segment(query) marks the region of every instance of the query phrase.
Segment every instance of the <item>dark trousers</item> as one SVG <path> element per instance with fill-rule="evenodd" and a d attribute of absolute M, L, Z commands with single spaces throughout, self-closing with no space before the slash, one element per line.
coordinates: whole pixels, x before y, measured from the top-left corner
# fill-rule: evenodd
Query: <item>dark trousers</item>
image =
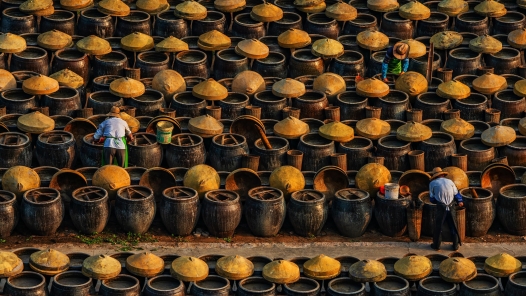
<path fill-rule="evenodd" d="M 125 166 L 125 156 L 126 150 L 124 149 L 119 149 L 107 147 L 103 147 L 103 155 L 105 164 L 113 164 L 113 163 L 115 156 L 119 167 L 120 166 L 123 167 Z"/>
<path fill-rule="evenodd" d="M 453 242 L 453 247 L 458 246 L 459 242 L 458 235 L 456 227 L 453 216 L 451 211 L 445 211 L 444 215 L 437 215 L 435 223 L 435 227 L 433 235 L 433 243 L 437 248 L 440 247 L 442 239 L 442 229 L 446 221 L 449 228 L 452 236 Z"/>

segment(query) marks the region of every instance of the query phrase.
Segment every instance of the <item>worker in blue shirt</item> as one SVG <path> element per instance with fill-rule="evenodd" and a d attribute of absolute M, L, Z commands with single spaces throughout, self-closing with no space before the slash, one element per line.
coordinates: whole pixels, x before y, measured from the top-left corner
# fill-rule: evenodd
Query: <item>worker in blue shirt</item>
<path fill-rule="evenodd" d="M 395 45 L 387 49 L 386 54 L 382 63 L 382 70 L 381 77 L 384 82 L 388 82 L 387 78 L 387 74 L 391 74 L 400 75 L 408 71 L 409 61 L 408 57 L 409 53 L 409 45 L 398 41 Z"/>
<path fill-rule="evenodd" d="M 453 240 L 453 249 L 456 251 L 461 243 L 456 224 L 456 211 L 454 203 L 456 199 L 459 207 L 463 207 L 463 200 L 454 182 L 445 177 L 449 174 L 438 167 L 433 169 L 429 190 L 430 201 L 437 205 L 437 209 L 433 234 L 433 242 L 430 247 L 438 251 L 440 249 L 442 229 L 445 222 L 448 224 Z"/>

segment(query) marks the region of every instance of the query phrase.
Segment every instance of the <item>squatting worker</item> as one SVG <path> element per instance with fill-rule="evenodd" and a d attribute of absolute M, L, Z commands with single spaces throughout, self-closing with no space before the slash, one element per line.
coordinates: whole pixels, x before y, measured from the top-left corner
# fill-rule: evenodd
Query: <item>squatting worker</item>
<path fill-rule="evenodd" d="M 431 181 L 429 185 L 430 199 L 431 202 L 437 205 L 437 208 L 435 224 L 433 235 L 433 242 L 430 247 L 438 251 L 440 249 L 441 241 L 441 236 L 444 223 L 447 223 L 450 229 L 451 234 L 453 238 L 453 249 L 457 251 L 461 243 L 457 228 L 456 222 L 455 199 L 458 204 L 458 206 L 463 207 L 463 200 L 454 182 L 449 179 L 445 178 L 448 174 L 438 167 L 433 169 L 432 174 Z"/>
<path fill-rule="evenodd" d="M 408 70 L 409 62 L 408 56 L 409 52 L 409 45 L 398 41 L 395 45 L 387 49 L 386 54 L 382 63 L 382 71 L 381 75 L 383 81 L 387 83 L 387 74 L 393 74 L 398 75 L 402 74 Z"/>
<path fill-rule="evenodd" d="M 117 107 L 112 107 L 107 119 L 100 124 L 93 138 L 93 142 L 104 142 L 102 165 L 109 164 L 114 164 L 115 159 L 118 166 L 127 167 L 128 158 L 126 136 L 132 142 L 134 139 L 127 122 L 120 118 L 120 109 Z"/>

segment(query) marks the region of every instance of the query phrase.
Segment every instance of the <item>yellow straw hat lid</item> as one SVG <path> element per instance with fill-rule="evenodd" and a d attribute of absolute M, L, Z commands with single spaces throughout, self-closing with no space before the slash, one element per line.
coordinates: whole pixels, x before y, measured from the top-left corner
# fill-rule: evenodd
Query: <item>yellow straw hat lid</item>
<path fill-rule="evenodd" d="M 513 128 L 506 126 L 498 125 L 485 130 L 481 135 L 481 139 L 482 143 L 488 146 L 494 147 L 498 147 L 505 146 L 515 141 L 516 137 L 516 133 Z"/>
<path fill-rule="evenodd" d="M 26 40 L 22 37 L 15 34 L 10 33 L 6 33 L 4 34 L 0 34 L 0 52 L 7 53 L 19 53 L 23 51 L 27 48 Z"/>
<path fill-rule="evenodd" d="M 200 197 L 202 198 L 206 192 L 212 190 L 219 189 L 220 185 L 220 177 L 215 169 L 205 164 L 201 164 L 191 167 L 184 176 L 183 182 L 184 186 L 192 188 L 198 192 Z"/>
<path fill-rule="evenodd" d="M 474 11 L 478 14 L 485 16 L 492 17 L 500 17 L 505 15 L 507 11 L 505 7 L 502 3 L 492 0 L 484 0 L 474 7 Z"/>
<path fill-rule="evenodd" d="M 330 18 L 334 19 L 338 21 L 351 21 L 357 18 L 357 9 L 352 6 L 351 5 L 341 1 L 338 1 L 338 2 L 326 7 L 325 11 L 325 15 Z"/>
<path fill-rule="evenodd" d="M 189 47 L 187 43 L 175 37 L 171 36 L 169 36 L 162 41 L 155 45 L 155 49 L 156 51 L 165 52 L 178 52 L 182 51 L 189 50 Z"/>
<path fill-rule="evenodd" d="M 40 34 L 37 38 L 37 42 L 40 47 L 51 50 L 57 50 L 65 48 L 70 46 L 73 44 L 72 37 L 67 34 L 57 30 L 53 30 Z"/>
<path fill-rule="evenodd" d="M 217 274 L 230 280 L 240 280 L 246 278 L 250 276 L 254 273 L 254 264 L 249 260 L 244 257 L 237 255 L 232 256 L 226 256 L 219 259 L 216 263 L 215 270 Z"/>
<path fill-rule="evenodd" d="M 18 200 L 22 199 L 22 196 L 26 191 L 40 187 L 40 178 L 38 174 L 32 169 L 28 167 L 22 166 L 13 166 L 6 171 L 3 176 L 1 182 L 3 190 L 6 190 L 12 192 L 16 195 Z"/>
<path fill-rule="evenodd" d="M 46 249 L 31 254 L 29 260 L 29 264 L 30 268 L 37 272 L 48 276 L 52 276 L 67 270 L 69 268 L 70 260 L 68 256 L 60 252 L 53 249 Z"/>
<path fill-rule="evenodd" d="M 59 84 L 59 86 L 67 86 L 73 88 L 77 88 L 81 87 L 84 83 L 84 79 L 80 76 L 74 72 L 66 68 L 50 75 L 49 77 L 56 80 Z"/>
<path fill-rule="evenodd" d="M 403 141 L 412 142 L 420 142 L 428 139 L 432 137 L 432 132 L 431 128 L 420 123 L 411 121 L 401 126 L 397 130 L 396 138 Z"/>
<path fill-rule="evenodd" d="M 10 89 L 17 88 L 16 81 L 15 77 L 8 71 L 3 69 L 0 69 L 0 89 L 1 91 Z"/>
<path fill-rule="evenodd" d="M 182 281 L 189 282 L 201 281 L 207 277 L 209 272 L 209 268 L 206 262 L 200 259 L 193 257 L 186 256 L 182 256 L 172 261 L 170 272 L 172 276 Z"/>
<path fill-rule="evenodd" d="M 498 40 L 495 38 L 488 35 L 482 35 L 475 38 L 471 39 L 469 43 L 469 48 L 473 51 L 479 53 L 493 54 L 498 52 L 502 50 L 502 43 Z"/>
<path fill-rule="evenodd" d="M 152 82 L 152 88 L 163 93 L 166 102 L 170 102 L 173 96 L 177 93 L 182 92 L 186 90 L 186 82 L 180 73 L 174 70 L 168 69 L 159 72 L 153 77 Z"/>
<path fill-rule="evenodd" d="M 299 268 L 295 263 L 285 260 L 277 260 L 269 263 L 264 266 L 262 273 L 264 278 L 268 281 L 274 283 L 283 284 L 292 283 L 298 280 L 300 276 L 300 272 Z"/>
<path fill-rule="evenodd" d="M 274 133 L 279 136 L 288 139 L 297 139 L 302 136 L 309 133 L 309 125 L 306 123 L 295 117 L 290 116 L 275 124 L 273 128 Z"/>
<path fill-rule="evenodd" d="M 391 133 L 391 128 L 389 123 L 380 119 L 376 118 L 367 118 L 361 120 L 357 122 L 356 127 L 356 131 L 358 135 L 374 140 L 375 140 L 388 135 Z"/>
<path fill-rule="evenodd" d="M 344 79 L 340 75 L 333 73 L 329 72 L 325 72 L 314 79 L 313 84 L 313 90 L 321 91 L 327 95 L 327 97 L 333 97 L 345 91 L 346 91 L 346 83 Z"/>
<path fill-rule="evenodd" d="M 378 282 L 382 281 L 386 278 L 387 274 L 386 268 L 385 268 L 384 264 L 376 260 L 361 260 L 351 265 L 349 269 L 349 275 L 352 280 L 358 282 Z"/>
<path fill-rule="evenodd" d="M 391 174 L 389 170 L 384 166 L 380 164 L 376 163 L 368 163 L 360 168 L 355 177 L 356 187 L 362 190 L 366 191 L 372 196 L 376 195 L 380 187 L 387 183 L 391 182 Z"/>
<path fill-rule="evenodd" d="M 327 124 L 325 124 L 319 128 L 319 134 L 323 137 L 332 141 L 341 142 L 348 142 L 354 139 L 354 132 L 353 128 L 338 121 L 334 121 Z"/>
<path fill-rule="evenodd" d="M 407 57 L 410 58 L 416 58 L 421 57 L 427 54 L 427 50 L 426 46 L 422 42 L 412 39 L 406 39 L 399 42 L 409 45 L 409 52 Z"/>
<path fill-rule="evenodd" d="M 475 127 L 468 122 L 460 118 L 451 118 L 453 119 L 446 120 L 441 123 L 440 130 L 451 135 L 456 140 L 463 140 L 471 138 L 475 132 Z"/>
<path fill-rule="evenodd" d="M 284 194 L 286 199 L 288 199 L 291 193 L 301 190 L 305 188 L 305 178 L 301 171 L 295 167 L 287 165 L 276 168 L 272 173 L 269 178 L 269 183 L 271 187 L 281 190 Z"/>
<path fill-rule="evenodd" d="M 469 10 L 469 6 L 467 2 L 463 0 L 443 0 L 438 3 L 437 11 L 444 13 L 451 17 L 455 17 L 461 13 L 466 12 Z"/>
<path fill-rule="evenodd" d="M 225 49 L 231 47 L 231 38 L 226 35 L 216 30 L 213 30 L 200 35 L 198 41 L 198 46 L 202 49 L 208 51 L 213 51 Z"/>
<path fill-rule="evenodd" d="M 377 51 L 385 49 L 389 46 L 389 40 L 388 36 L 381 32 L 375 29 L 367 29 L 369 30 L 361 31 L 356 37 L 356 41 L 359 46 L 365 49 L 368 49 L 373 51 Z"/>
<path fill-rule="evenodd" d="M 204 138 L 209 138 L 222 133 L 224 128 L 223 124 L 216 119 L 207 114 L 201 116 L 195 117 L 190 119 L 188 123 L 188 128 L 191 132 L 200 136 Z"/>
<path fill-rule="evenodd" d="M 225 99 L 228 95 L 228 90 L 224 86 L 213 79 L 209 77 L 209 79 L 198 84 L 193 87 L 192 91 L 192 95 L 200 99 L 214 101 L 221 100 Z"/>
<path fill-rule="evenodd" d="M 188 0 L 176 5 L 174 12 L 175 15 L 183 19 L 188 20 L 201 20 L 207 17 L 207 9 L 201 4 L 197 2 L 192 0 Z"/>
<path fill-rule="evenodd" d="M 226 12 L 228 13 L 235 12 L 243 10 L 246 6 L 246 0 L 215 0 L 214 3 L 214 7 L 218 10 L 222 12 Z"/>
<path fill-rule="evenodd" d="M 296 29 L 290 29 L 278 35 L 278 43 L 280 47 L 287 48 L 297 49 L 298 48 L 302 48 L 311 44 L 311 38 L 308 33 L 302 30 Z"/>
<path fill-rule="evenodd" d="M 53 1 L 51 0 L 28 0 L 20 4 L 19 8 L 22 12 L 33 15 L 39 16 L 43 16 L 50 15 L 54 13 Z"/>
<path fill-rule="evenodd" d="M 431 14 L 431 12 L 429 8 L 421 3 L 422 2 L 415 1 L 411 1 L 399 7 L 399 15 L 403 18 L 411 20 L 423 20 L 429 18 Z"/>
<path fill-rule="evenodd" d="M 387 12 L 394 11 L 398 10 L 400 5 L 399 5 L 398 1 L 394 0 L 367 0 L 367 6 L 370 10 L 378 12 Z"/>
<path fill-rule="evenodd" d="M 96 55 L 102 55 L 110 53 L 112 50 L 110 43 L 106 40 L 94 35 L 89 36 L 85 37 L 77 42 L 76 45 L 77 50 L 84 53 Z"/>
<path fill-rule="evenodd" d="M 324 1 L 316 5 L 310 6 L 297 6 L 296 9 L 303 12 L 308 13 L 320 13 L 325 11 L 327 5 Z"/>
<path fill-rule="evenodd" d="M 388 94 L 390 90 L 388 85 L 384 82 L 376 78 L 370 78 L 360 81 L 356 85 L 356 91 L 357 95 L 364 97 L 383 97 Z"/>
<path fill-rule="evenodd" d="M 137 276 L 150 278 L 160 274 L 164 271 L 165 264 L 163 259 L 149 252 L 144 252 L 129 256 L 126 260 L 126 269 L 132 274 Z"/>
<path fill-rule="evenodd" d="M 290 78 L 285 78 L 273 84 L 272 89 L 272 93 L 278 97 L 287 98 L 294 98 L 302 96 L 306 93 L 305 85 L 301 82 L 297 80 Z"/>
<path fill-rule="evenodd" d="M 22 88 L 25 93 L 33 95 L 46 95 L 55 92 L 59 89 L 59 83 L 55 80 L 49 77 L 40 74 L 37 76 L 33 76 L 23 81 Z"/>
<path fill-rule="evenodd" d="M 449 258 L 441 262 L 439 268 L 439 273 L 442 278 L 443 279 L 448 282 L 459 283 L 469 281 L 476 277 L 477 273 L 477 268 L 474 262 L 466 258 L 458 257 L 452 257 L 454 258 Z"/>
<path fill-rule="evenodd" d="M 428 81 L 421 73 L 413 71 L 408 71 L 398 77 L 395 82 L 395 89 L 402 91 L 406 93 L 411 97 L 415 97 L 420 94 L 428 91 Z"/>
<path fill-rule="evenodd" d="M 325 280 L 334 278 L 340 274 L 341 268 L 341 263 L 337 260 L 327 256 L 321 254 L 307 261 L 303 264 L 303 268 L 304 274 L 308 277 L 318 280 Z"/>
<path fill-rule="evenodd" d="M 103 0 L 99 2 L 98 3 L 97 10 L 101 12 L 102 13 L 113 16 L 126 16 L 130 14 L 130 8 L 127 4 L 120 0 Z"/>
<path fill-rule="evenodd" d="M 265 80 L 263 78 L 258 72 L 252 71 L 247 70 L 239 73 L 233 78 L 231 86 L 232 91 L 235 92 L 247 94 L 249 97 L 256 93 L 265 90 L 266 86 Z"/>
<path fill-rule="evenodd" d="M 518 29 L 513 31 L 508 34 L 507 40 L 508 44 L 513 47 L 518 49 L 522 49 L 526 48 L 526 28 L 521 28 L 523 29 Z M 1 44 L 0 42 L 0 46 L 1 48 Z"/>
<path fill-rule="evenodd" d="M 472 85 L 475 90 L 483 94 L 491 95 L 498 91 L 502 90 L 507 88 L 507 82 L 505 78 L 499 75 L 494 74 L 489 72 L 478 77 L 472 81 Z"/>
<path fill-rule="evenodd" d="M 81 10 L 88 7 L 93 6 L 94 3 L 93 0 L 60 0 L 60 6 L 64 9 L 68 10 L 73 11 Z"/>
<path fill-rule="evenodd" d="M 154 41 L 152 37 L 143 33 L 139 32 L 135 32 L 122 38 L 120 42 L 123 49 L 134 52 L 147 51 L 154 47 Z"/>
<path fill-rule="evenodd" d="M 235 50 L 236 53 L 251 59 L 261 59 L 266 58 L 269 54 L 269 49 L 267 45 L 260 41 L 256 39 L 246 39 L 241 41 L 236 45 Z"/>
<path fill-rule="evenodd" d="M 271 22 L 279 20 L 283 18 L 283 13 L 282 9 L 277 6 L 267 2 L 262 3 L 264 4 L 260 4 L 253 7 L 251 12 L 250 13 L 251 18 L 255 20 L 255 21 L 264 22 Z"/>
<path fill-rule="evenodd" d="M 463 36 L 461 34 L 454 31 L 445 31 L 437 33 L 431 37 L 430 42 L 434 44 L 435 48 L 440 49 L 450 49 L 454 48 L 458 46 L 462 43 L 463 40 Z"/>
<path fill-rule="evenodd" d="M 468 98 L 471 94 L 471 88 L 459 81 L 455 80 L 449 80 L 451 81 L 440 83 L 436 91 L 436 94 L 441 97 L 449 99 L 456 99 L 458 100 Z"/>
<path fill-rule="evenodd" d="M 148 13 L 151 15 L 155 15 L 165 11 L 169 10 L 170 6 L 168 2 L 165 0 L 137 0 L 136 5 L 137 9 Z"/>
<path fill-rule="evenodd" d="M 22 272 L 24 267 L 22 260 L 15 254 L 11 252 L 1 251 L 0 252 L 0 277 L 2 278 L 6 277 L 5 278 L 13 276 L 18 274 Z"/>
<path fill-rule="evenodd" d="M 458 190 L 460 190 L 469 187 L 469 179 L 467 175 L 463 170 L 459 168 L 454 166 L 450 166 L 443 169 L 443 172 L 446 172 L 447 174 L 446 178 L 451 180 L 454 183 Z"/>
<path fill-rule="evenodd" d="M 526 79 L 522 79 L 514 83 L 513 90 L 514 94 L 520 97 L 526 97 Z"/>
<path fill-rule="evenodd" d="M 17 121 L 17 128 L 22 131 L 29 133 L 38 134 L 46 132 L 51 131 L 55 128 L 55 121 L 51 118 L 37 111 L 31 113 L 25 114 L 19 117 Z"/>
<path fill-rule="evenodd" d="M 111 82 L 109 89 L 111 93 L 119 97 L 126 98 L 138 97 L 145 93 L 145 88 L 144 84 L 140 81 L 127 77 L 122 77 Z"/>
<path fill-rule="evenodd" d="M 318 40 L 313 43 L 311 49 L 311 53 L 316 56 L 324 58 L 335 58 L 341 56 L 344 52 L 344 47 L 339 41 L 332 39 L 327 38 L 323 38 Z"/>
<path fill-rule="evenodd" d="M 412 281 L 416 281 L 424 278 L 428 276 L 433 271 L 432 262 L 427 257 L 423 256 L 408 256 L 398 260 L 394 265 L 395 274 Z"/>
<path fill-rule="evenodd" d="M 501 253 L 490 257 L 485 260 L 484 270 L 489 274 L 498 277 L 506 277 L 511 274 L 520 271 L 522 268 L 522 263 L 518 260 L 512 256 L 506 253 Z"/>
<path fill-rule="evenodd" d="M 101 280 L 110 279 L 115 277 L 120 274 L 122 267 L 120 262 L 116 259 L 109 256 L 103 255 L 97 255 L 88 257 L 84 260 L 82 268 L 82 274 L 87 277 Z"/>

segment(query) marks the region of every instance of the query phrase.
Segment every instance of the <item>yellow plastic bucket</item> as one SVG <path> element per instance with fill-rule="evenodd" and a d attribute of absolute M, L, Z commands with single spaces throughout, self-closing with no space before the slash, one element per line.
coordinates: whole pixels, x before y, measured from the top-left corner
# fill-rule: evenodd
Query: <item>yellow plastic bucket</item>
<path fill-rule="evenodd" d="M 169 144 L 171 143 L 172 131 L 174 127 L 173 124 L 167 121 L 161 121 L 157 123 L 157 142 L 161 144 Z"/>

